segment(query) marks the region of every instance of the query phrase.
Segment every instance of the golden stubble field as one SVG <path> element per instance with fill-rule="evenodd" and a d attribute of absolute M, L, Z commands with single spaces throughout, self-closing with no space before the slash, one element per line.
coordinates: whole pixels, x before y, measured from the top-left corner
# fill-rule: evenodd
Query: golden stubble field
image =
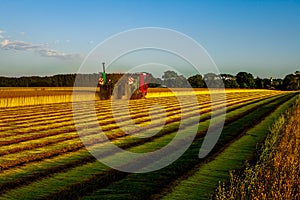
<path fill-rule="evenodd" d="M 212 104 L 210 94 L 222 92 L 222 90 L 195 89 L 193 93 L 189 92 L 184 89 L 149 89 L 146 99 L 130 100 L 130 117 L 126 116 L 123 104 L 115 108 L 116 115 L 112 114 L 111 100 L 99 100 L 93 88 L 29 88 L 0 88 L 0 199 L 74 199 L 81 198 L 116 199 L 149 198 L 153 195 L 171 197 L 179 195 L 181 199 L 188 198 L 186 191 L 191 195 L 207 195 L 206 192 L 213 192 L 218 185 L 219 178 L 226 177 L 227 169 L 222 171 L 226 175 L 214 176 L 209 188 L 198 185 L 196 190 L 191 186 L 186 187 L 182 176 L 191 176 L 193 184 L 206 183 L 198 179 L 213 178 L 206 175 L 198 176 L 195 172 L 199 166 L 208 167 L 212 174 L 227 163 L 230 170 L 241 166 L 222 160 L 222 165 L 212 163 L 214 168 L 210 168 L 209 163 L 205 160 L 198 159 L 199 148 L 210 123 Z M 98 142 L 97 133 L 99 125 L 113 143 L 132 152 L 146 152 L 155 150 L 167 145 L 176 134 L 180 123 L 188 124 L 183 131 L 188 132 L 190 126 L 198 127 L 198 132 L 195 140 L 184 156 L 169 167 L 152 173 L 144 174 L 125 174 L 112 169 L 98 161 L 90 154 L 83 142 L 85 139 L 91 148 L 101 148 L 103 144 Z M 272 115 L 273 111 L 278 115 L 295 101 L 298 94 L 294 93 L 271 90 L 257 90 L 227 89 L 225 98 L 215 99 L 216 118 L 223 114 L 222 109 L 226 108 L 226 116 L 224 137 L 217 149 L 218 154 L 236 140 L 243 137 L 246 132 L 267 117 Z M 164 126 L 152 139 L 134 138 L 134 134 L 152 134 L 153 130 L 161 128 L 161 119 L 165 120 Z M 253 136 L 254 140 L 250 142 L 255 151 L 257 137 L 261 139 L 268 130 L 268 126 L 263 126 L 262 136 Z M 149 110 L 155 103 L 160 105 L 166 112 L 153 111 L 151 117 Z M 92 99 L 96 117 L 86 109 Z M 79 123 L 75 128 L 73 108 L 74 104 L 77 109 L 77 119 Z M 199 105 L 191 103 L 190 94 L 195 94 Z M 122 123 L 132 135 L 125 132 L 118 126 L 117 122 Z M 177 95 L 183 98 L 183 103 L 179 106 Z M 133 120 L 137 127 L 131 128 L 129 120 Z M 237 161 L 240 165 L 245 158 L 241 156 Z M 77 130 L 85 130 L 79 138 Z M 196 116 L 201 114 L 200 122 Z M 180 112 L 183 106 L 186 112 Z M 273 123 L 273 118 L 267 124 Z M 249 148 L 249 154 L 254 150 Z M 244 144 L 238 148 L 244 148 Z"/>
<path fill-rule="evenodd" d="M 94 94 L 100 90 L 98 88 L 84 87 L 80 88 L 66 87 L 45 87 L 23 88 L 16 88 L 12 87 L 2 88 L 0 86 L 0 108 L 31 105 L 47 104 L 58 103 L 63 103 L 75 101 L 87 101 L 92 99 L 99 100 L 99 96 Z M 161 97 L 184 95 L 191 95 L 191 90 L 188 91 L 184 88 L 175 88 L 171 89 L 167 88 L 149 88 L 146 98 Z M 224 90 L 218 89 L 209 89 L 194 89 L 193 95 L 209 94 L 212 93 L 224 92 Z M 264 92 L 269 90 L 262 90 L 254 89 L 250 90 L 246 89 L 226 89 L 226 93 L 256 92 Z"/>

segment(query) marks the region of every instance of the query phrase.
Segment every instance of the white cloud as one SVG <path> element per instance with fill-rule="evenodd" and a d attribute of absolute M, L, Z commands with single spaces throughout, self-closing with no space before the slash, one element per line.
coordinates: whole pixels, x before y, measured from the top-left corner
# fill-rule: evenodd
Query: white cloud
<path fill-rule="evenodd" d="M 81 57 L 80 54 L 70 54 L 47 48 L 47 46 L 43 44 L 35 44 L 23 41 L 11 41 L 6 39 L 0 43 L 0 49 L 9 50 L 28 51 L 33 51 L 37 53 L 41 56 L 46 57 L 52 57 L 62 59 L 70 59 L 79 58 Z"/>
<path fill-rule="evenodd" d="M 41 49 L 37 51 L 41 56 L 48 57 L 54 57 L 62 59 L 74 59 L 82 57 L 79 55 L 81 54 L 70 54 L 61 52 L 51 49 L 43 48 L 45 49 Z"/>
<path fill-rule="evenodd" d="M 7 40 L 2 41 L 0 44 L 1 44 L 1 48 L 3 49 L 10 50 L 10 49 L 17 50 L 32 50 L 39 49 L 44 47 L 44 45 L 40 44 L 34 44 L 22 41 L 12 41 L 5 39 Z"/>

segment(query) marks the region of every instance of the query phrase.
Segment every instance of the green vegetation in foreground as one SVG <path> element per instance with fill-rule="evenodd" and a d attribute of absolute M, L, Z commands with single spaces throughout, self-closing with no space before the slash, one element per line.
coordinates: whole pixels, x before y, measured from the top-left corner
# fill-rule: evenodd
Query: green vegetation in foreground
<path fill-rule="evenodd" d="M 300 170 L 299 143 L 300 137 L 299 133 L 300 119 L 300 100 L 298 97 L 298 102 L 281 116 L 272 127 L 268 136 L 263 146 L 258 160 L 256 164 L 247 166 L 243 171 L 234 171 L 230 173 L 230 180 L 226 183 L 220 183 L 213 198 L 217 200 L 238 199 L 300 199 Z"/>
<path fill-rule="evenodd" d="M 257 125 L 251 129 L 247 131 L 245 135 L 233 143 L 221 153 L 212 161 L 199 167 L 195 173 L 186 179 L 181 181 L 174 187 L 170 193 L 166 195 L 163 199 L 209 199 L 211 194 L 215 191 L 215 189 L 220 181 L 224 181 L 228 179 L 230 170 L 242 168 L 245 164 L 245 161 L 251 159 L 252 156 L 257 147 L 257 144 L 263 141 L 270 128 L 285 110 L 287 110 L 290 106 L 294 104 L 299 97 L 299 94 L 286 102 L 279 107 L 272 113 L 263 120 Z"/>

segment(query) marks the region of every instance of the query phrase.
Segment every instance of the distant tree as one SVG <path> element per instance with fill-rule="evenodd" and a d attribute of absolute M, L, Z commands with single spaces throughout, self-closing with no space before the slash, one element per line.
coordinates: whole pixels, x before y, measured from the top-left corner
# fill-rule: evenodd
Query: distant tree
<path fill-rule="evenodd" d="M 224 87 L 227 88 L 239 88 L 239 85 L 236 80 L 236 77 L 230 74 L 220 74 L 221 77 L 224 83 Z"/>
<path fill-rule="evenodd" d="M 149 76 L 149 87 L 152 87 L 153 88 L 161 86 L 163 83 L 163 81 L 159 78 L 155 78 L 151 73 Z"/>
<path fill-rule="evenodd" d="M 255 82 L 252 74 L 251 73 L 243 72 L 239 72 L 236 76 L 236 80 L 237 82 L 240 86 L 240 88 L 255 88 Z"/>
<path fill-rule="evenodd" d="M 283 79 L 277 78 L 279 79 L 273 79 L 271 84 L 271 88 L 272 87 L 276 89 L 282 89 L 283 85 Z"/>
<path fill-rule="evenodd" d="M 286 76 L 285 77 L 283 81 L 283 89 L 288 90 L 299 90 L 300 88 L 300 75 L 296 75 L 290 74 Z"/>
<path fill-rule="evenodd" d="M 220 88 L 224 87 L 224 84 L 222 80 L 221 76 L 217 75 L 214 73 L 208 73 L 206 74 L 205 74 L 203 78 L 205 86 L 205 87 L 212 88 Z"/>
<path fill-rule="evenodd" d="M 240 87 L 236 80 L 227 80 L 223 82 L 225 83 L 224 84 L 225 88 L 239 88 Z"/>
<path fill-rule="evenodd" d="M 178 75 L 176 72 L 172 71 L 169 70 L 169 71 L 164 72 L 163 77 L 162 75 L 164 85 L 171 88 L 181 88 L 188 87 L 189 84 L 188 83 L 187 79 L 182 75 Z"/>
<path fill-rule="evenodd" d="M 178 75 L 176 72 L 169 70 L 167 71 L 165 71 L 162 77 L 164 80 L 174 79 L 179 76 Z"/>
<path fill-rule="evenodd" d="M 293 90 L 300 90 L 300 72 L 298 71 L 288 75 L 283 79 L 273 79 L 265 78 L 263 79 L 258 77 L 254 79 L 252 74 L 245 72 L 240 72 L 235 76 L 228 74 L 222 74 L 218 75 L 211 73 L 206 74 L 202 77 L 200 74 L 189 77 L 188 80 L 182 75 L 178 75 L 175 71 L 167 71 L 162 75 L 163 80 L 159 78 L 155 78 L 151 74 L 149 87 L 157 87 L 164 84 L 169 87 L 189 87 L 190 84 L 193 87 L 208 87 L 245 88 L 261 88 L 268 89 L 272 88 L 276 89 Z M 95 74 L 62 74 L 51 76 L 42 77 L 38 76 L 33 76 L 16 78 L 16 77 L 0 77 L 0 87 L 28 87 L 32 86 L 39 87 L 71 87 L 74 85 L 75 79 L 79 82 L 81 86 L 93 87 L 97 85 L 100 74 L 93 73 Z M 115 74 L 107 74 L 107 79 L 111 80 L 112 84 L 114 84 L 125 74 L 117 73 Z"/>
<path fill-rule="evenodd" d="M 258 76 L 255 80 L 255 88 L 262 89 L 264 88 L 264 83 L 263 79 L 262 79 L 259 77 Z"/>
<path fill-rule="evenodd" d="M 271 87 L 271 79 L 265 78 L 263 80 L 263 88 L 266 89 L 270 89 Z"/>
<path fill-rule="evenodd" d="M 203 75 L 198 74 L 193 76 L 192 76 L 188 78 L 188 81 L 192 88 L 203 88 L 204 86 L 204 82 L 202 76 Z"/>
<path fill-rule="evenodd" d="M 31 82 L 29 86 L 32 87 L 47 87 L 51 86 L 49 82 L 46 81 L 48 80 L 37 80 L 32 82 Z"/>
<path fill-rule="evenodd" d="M 188 81 L 183 75 L 178 75 L 180 76 L 176 77 L 175 82 L 176 80 L 176 87 L 179 88 L 186 88 L 190 87 L 190 85 Z"/>

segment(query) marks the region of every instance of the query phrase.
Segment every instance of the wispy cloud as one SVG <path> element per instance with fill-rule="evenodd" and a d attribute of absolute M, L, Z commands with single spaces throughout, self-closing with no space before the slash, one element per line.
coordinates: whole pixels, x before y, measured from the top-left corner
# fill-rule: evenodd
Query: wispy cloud
<path fill-rule="evenodd" d="M 79 54 L 70 54 L 62 52 L 61 52 L 51 49 L 43 48 L 45 49 L 40 49 L 37 51 L 41 56 L 48 57 L 54 57 L 62 59 L 74 59 L 79 58 L 82 56 Z"/>
<path fill-rule="evenodd" d="M 52 57 L 62 59 L 73 59 L 82 57 L 79 55 L 81 54 L 74 54 L 66 53 L 51 49 L 46 46 L 48 45 L 42 44 L 35 44 L 23 41 L 16 41 L 18 40 L 12 41 L 5 39 L 0 44 L 0 49 L 9 50 L 28 51 L 33 51 L 37 53 L 41 56 L 46 57 Z"/>
<path fill-rule="evenodd" d="M 2 49 L 11 50 L 25 50 L 23 51 L 29 50 L 33 50 L 40 49 L 44 48 L 44 45 L 40 44 L 34 44 L 22 41 L 11 41 L 6 39 L 0 43 Z"/>

